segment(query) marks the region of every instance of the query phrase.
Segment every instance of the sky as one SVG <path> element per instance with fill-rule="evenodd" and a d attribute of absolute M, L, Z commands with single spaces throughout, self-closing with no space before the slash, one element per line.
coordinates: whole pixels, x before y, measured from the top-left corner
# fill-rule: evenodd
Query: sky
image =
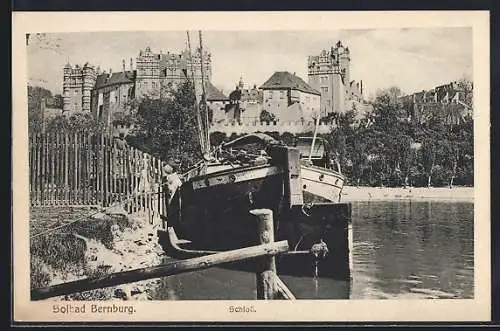
<path fill-rule="evenodd" d="M 332 31 L 203 31 L 203 45 L 212 55 L 212 83 L 227 94 L 235 87 L 241 76 L 246 86 L 261 85 L 276 71 L 294 72 L 307 82 L 307 56 L 318 55 L 323 49 L 327 50 L 339 40 L 351 50 L 351 79 L 358 81 L 362 80 L 366 99 L 375 94 L 377 90 L 396 86 L 408 94 L 448 83 L 465 77 L 472 80 L 472 28 L 406 28 L 401 29 L 346 30 Z M 100 32 L 47 34 L 41 38 L 33 37 L 27 46 L 28 76 L 29 83 L 50 89 L 54 94 L 62 92 L 63 67 L 66 63 L 83 65 L 86 61 L 107 71 L 111 68 L 114 72 L 122 70 L 122 60 L 125 59 L 127 71 L 131 57 L 135 60 L 141 50 L 149 46 L 153 52 L 178 52 L 185 48 L 187 39 L 185 31 L 151 32 Z M 192 49 L 199 44 L 198 33 L 190 31 Z"/>

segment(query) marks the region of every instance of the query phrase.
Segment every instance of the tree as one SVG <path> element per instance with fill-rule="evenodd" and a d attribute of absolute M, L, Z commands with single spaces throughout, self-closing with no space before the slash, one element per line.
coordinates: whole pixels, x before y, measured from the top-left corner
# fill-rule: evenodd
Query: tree
<path fill-rule="evenodd" d="M 43 121 L 43 117 L 41 111 L 41 106 L 42 102 L 52 99 L 52 95 L 51 91 L 41 87 L 28 85 L 28 90 L 27 88 L 28 96 L 28 111 L 29 133 L 38 133 L 42 131 Z"/>
<path fill-rule="evenodd" d="M 272 113 L 268 112 L 267 110 L 263 109 L 260 114 L 260 118 L 259 116 L 260 122 L 266 122 L 268 123 L 272 122 L 276 122 L 276 116 Z"/>
<path fill-rule="evenodd" d="M 171 99 L 156 99 L 144 98 L 137 107 L 138 122 L 136 128 L 130 132 L 126 139 L 129 144 L 143 151 L 161 159 L 179 163 L 180 170 L 185 170 L 198 161 L 201 156 L 199 133 L 197 126 L 195 110 L 195 99 L 194 90 L 190 82 L 186 82 L 175 90 Z"/>
<path fill-rule="evenodd" d="M 49 132 L 61 132 L 66 133 L 84 131 L 93 133 L 97 133 L 104 132 L 106 129 L 103 123 L 94 118 L 93 114 L 85 113 L 76 113 L 68 116 L 64 114 L 58 115 L 54 117 L 47 122 L 46 131 Z"/>
<path fill-rule="evenodd" d="M 52 99 L 51 106 L 58 109 L 63 109 L 64 104 L 62 95 L 60 94 L 56 94 Z"/>

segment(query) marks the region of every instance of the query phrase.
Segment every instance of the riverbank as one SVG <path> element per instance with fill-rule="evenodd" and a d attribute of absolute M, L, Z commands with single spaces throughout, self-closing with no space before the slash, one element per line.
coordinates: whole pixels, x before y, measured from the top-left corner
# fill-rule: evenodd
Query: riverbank
<path fill-rule="evenodd" d="M 451 188 L 445 187 L 414 187 L 410 188 L 378 187 L 366 187 L 344 186 L 342 193 L 342 201 L 345 202 L 361 201 L 382 200 L 433 200 L 446 201 L 469 202 L 474 202 L 474 187 L 455 187 Z"/>
<path fill-rule="evenodd" d="M 87 209 L 75 212 L 75 208 L 61 207 L 51 208 L 43 207 L 32 209 L 30 223 L 35 230 L 34 234 L 44 232 L 59 225 L 53 224 L 59 219 L 66 223 L 70 223 L 78 218 L 83 219 L 51 233 L 31 238 L 31 288 L 54 285 L 80 279 L 105 275 L 114 272 L 123 271 L 151 266 L 160 264 L 165 254 L 159 244 L 156 232 L 159 223 L 150 224 L 148 217 L 142 213 L 129 214 L 119 206 L 100 211 Z M 113 299 L 132 300 L 151 300 L 151 293 L 160 280 L 150 280 L 52 298 L 51 300 L 109 300 Z"/>

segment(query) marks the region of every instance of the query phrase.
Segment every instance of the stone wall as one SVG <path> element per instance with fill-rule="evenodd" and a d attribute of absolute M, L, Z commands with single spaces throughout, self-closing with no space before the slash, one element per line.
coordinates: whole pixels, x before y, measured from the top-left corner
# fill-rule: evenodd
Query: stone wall
<path fill-rule="evenodd" d="M 246 134 L 258 132 L 278 132 L 281 134 L 286 133 L 296 134 L 314 132 L 315 124 L 313 121 L 299 122 L 287 122 L 267 123 L 265 122 L 249 124 L 215 124 L 210 127 L 210 133 L 217 132 L 225 133 L 228 137 L 234 134 Z M 324 134 L 329 133 L 333 125 L 325 123 L 321 123 L 318 127 L 318 134 Z"/>

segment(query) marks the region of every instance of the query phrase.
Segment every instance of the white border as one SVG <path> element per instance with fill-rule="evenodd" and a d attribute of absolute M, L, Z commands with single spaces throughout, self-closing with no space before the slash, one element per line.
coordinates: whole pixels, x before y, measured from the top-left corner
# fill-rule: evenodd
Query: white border
<path fill-rule="evenodd" d="M 489 119 L 489 13 L 485 11 L 438 11 L 390 12 L 210 12 L 137 12 L 36 12 L 13 12 L 13 49 L 13 183 L 14 301 L 14 320 L 21 321 L 187 321 L 193 322 L 236 321 L 398 321 L 484 321 L 490 320 L 490 270 Z M 469 26 L 473 27 L 475 147 L 475 300 L 328 300 L 324 301 L 302 300 L 294 302 L 230 301 L 200 301 L 126 302 L 135 306 L 136 312 L 132 315 L 122 315 L 112 314 L 58 315 L 51 313 L 51 302 L 29 302 L 29 258 L 28 221 L 29 217 L 27 127 L 27 89 L 25 33 L 31 32 L 53 32 L 167 30 L 308 30 L 421 27 L 458 27 Z M 254 305 L 258 312 L 249 314 L 229 313 L 228 306 L 238 304 Z"/>

